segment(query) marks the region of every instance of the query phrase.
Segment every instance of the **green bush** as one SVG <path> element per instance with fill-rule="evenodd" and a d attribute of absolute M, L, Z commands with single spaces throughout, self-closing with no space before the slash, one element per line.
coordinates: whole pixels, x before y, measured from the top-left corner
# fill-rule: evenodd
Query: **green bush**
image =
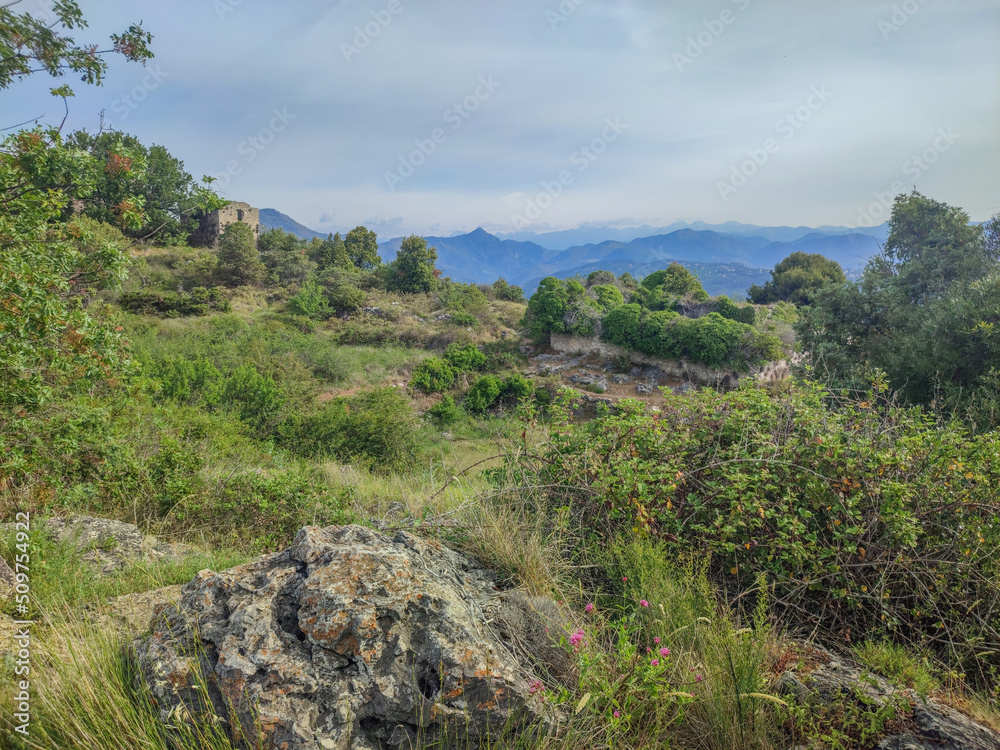
<path fill-rule="evenodd" d="M 253 365 L 245 364 L 236 368 L 223 386 L 220 396 L 220 404 L 228 408 L 242 421 L 261 432 L 268 427 L 285 402 L 285 397 L 281 390 L 270 375 L 259 373 Z"/>
<path fill-rule="evenodd" d="M 191 293 L 179 292 L 163 292 L 144 290 L 125 292 L 119 296 L 118 303 L 120 307 L 130 313 L 144 315 L 153 315 L 161 317 L 173 317 L 204 316 L 213 311 L 226 312 L 230 311 L 230 302 L 222 297 L 219 288 L 206 289 L 202 287 L 195 287 Z"/>
<path fill-rule="evenodd" d="M 539 337 L 554 332 L 561 333 L 565 331 L 563 319 L 569 300 L 569 295 L 564 282 L 554 277 L 546 277 L 540 283 L 538 289 L 529 300 L 523 323 L 528 329 L 532 336 Z"/>
<path fill-rule="evenodd" d="M 415 370 L 411 378 L 410 387 L 428 394 L 443 391 L 452 386 L 456 377 L 455 369 L 446 360 L 436 357 L 430 357 L 422 362 Z"/>
<path fill-rule="evenodd" d="M 602 339 L 619 346 L 629 349 L 635 349 L 638 337 L 640 322 L 642 315 L 642 308 L 637 304 L 628 304 L 611 310 L 605 317 L 603 321 Z"/>
<path fill-rule="evenodd" d="M 463 413 L 461 408 L 457 405 L 452 397 L 445 395 L 440 402 L 429 409 L 426 413 L 434 423 L 441 427 L 445 427 L 450 426 L 458 422 L 461 418 Z"/>
<path fill-rule="evenodd" d="M 443 355 L 444 360 L 456 370 L 460 372 L 468 372 L 478 370 L 482 370 L 486 363 L 487 359 L 486 355 L 482 352 L 474 345 L 462 345 L 457 343 L 453 343 L 448 346 Z"/>
<path fill-rule="evenodd" d="M 717 298 L 714 305 L 714 311 L 727 319 L 743 323 L 749 325 L 753 325 L 756 321 L 756 308 L 751 305 L 744 305 L 740 306 L 736 304 L 727 296 L 724 295 Z"/>
<path fill-rule="evenodd" d="M 416 449 L 416 417 L 408 400 L 394 388 L 382 388 L 373 390 L 350 399 L 338 399 L 325 404 L 313 413 L 292 415 L 281 423 L 276 430 L 278 442 L 297 455 L 312 458 L 334 458 L 347 462 L 356 462 L 381 472 L 405 469 L 413 463 Z"/>
<path fill-rule="evenodd" d="M 439 294 L 441 303 L 448 311 L 472 313 L 483 312 L 488 309 L 489 302 L 486 296 L 476 285 L 451 282 L 446 284 L 444 289 Z"/>
<path fill-rule="evenodd" d="M 624 294 L 616 287 L 610 284 L 599 284 L 590 289 L 596 295 L 598 303 L 605 312 L 625 304 Z"/>
<path fill-rule="evenodd" d="M 501 399 L 506 403 L 513 406 L 518 404 L 521 401 L 533 395 L 535 388 L 532 380 L 524 376 L 515 373 L 504 379 L 501 386 Z"/>
<path fill-rule="evenodd" d="M 308 278 L 303 284 L 299 292 L 288 301 L 288 309 L 292 314 L 315 320 L 323 320 L 329 318 L 332 312 L 324 292 L 314 279 Z"/>
<path fill-rule="evenodd" d="M 519 302 L 523 301 L 523 289 L 519 286 L 510 285 L 506 280 L 501 277 L 492 285 L 494 295 L 496 299 L 506 301 Z"/>
<path fill-rule="evenodd" d="M 464 312 L 455 312 L 450 314 L 448 321 L 450 324 L 467 328 L 479 326 L 479 320 L 472 314 Z"/>
<path fill-rule="evenodd" d="M 503 388 L 503 384 L 500 378 L 494 375 L 486 375 L 477 379 L 465 396 L 464 401 L 465 407 L 470 413 L 480 415 L 485 414 L 500 398 Z"/>
<path fill-rule="evenodd" d="M 712 555 L 714 574 L 732 590 L 745 590 L 765 574 L 777 604 L 828 629 L 868 633 L 886 629 L 950 652 L 970 674 L 984 680 L 989 669 L 1000 665 L 1000 591 L 994 586 L 998 570 L 994 553 L 1000 543 L 1000 510 L 995 489 L 1000 483 L 1000 435 L 973 436 L 956 424 L 939 423 L 921 411 L 894 406 L 887 399 L 881 382 L 864 399 L 830 406 L 830 394 L 817 386 L 800 386 L 775 398 L 765 388 L 747 385 L 725 395 L 706 389 L 682 396 L 669 396 L 658 414 L 637 403 L 620 402 L 618 412 L 576 427 L 562 424 L 541 453 L 546 462 L 521 464 L 524 485 L 560 487 L 550 498 L 560 508 L 571 502 L 578 518 L 588 519 L 589 533 L 608 538 L 634 530 L 670 541 L 671 548 Z"/>

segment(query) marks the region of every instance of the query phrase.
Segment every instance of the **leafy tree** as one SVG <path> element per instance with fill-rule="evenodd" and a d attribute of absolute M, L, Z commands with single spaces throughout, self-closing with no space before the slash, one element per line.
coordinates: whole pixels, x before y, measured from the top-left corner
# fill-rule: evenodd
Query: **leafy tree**
<path fill-rule="evenodd" d="M 110 224 L 118 223 L 118 205 L 127 200 L 140 201 L 145 218 L 141 225 L 128 231 L 129 236 L 166 245 L 185 244 L 189 234 L 197 228 L 196 209 L 215 209 L 224 203 L 195 182 L 182 163 L 161 146 L 146 147 L 134 136 L 114 131 L 103 132 L 95 135 L 79 130 L 67 139 L 74 146 L 87 151 L 111 167 L 98 175 L 94 191 L 82 204 L 85 215 Z M 143 169 L 124 171 L 118 161 L 123 148 L 128 149 L 130 161 L 140 163 Z"/>
<path fill-rule="evenodd" d="M 353 266 L 346 244 L 338 232 L 334 235 L 330 235 L 315 247 L 311 254 L 311 258 L 321 271 L 333 268 L 347 268 Z"/>
<path fill-rule="evenodd" d="M 523 323 L 528 327 L 531 334 L 537 337 L 553 332 L 563 333 L 565 329 L 563 320 L 569 300 L 569 296 L 564 283 L 560 280 L 551 276 L 545 278 L 541 281 L 537 290 L 528 303 Z"/>
<path fill-rule="evenodd" d="M 261 232 L 257 245 L 261 260 L 269 271 L 272 282 L 283 285 L 304 283 L 313 270 L 313 266 L 307 255 L 306 242 L 295 235 L 278 228 Z"/>
<path fill-rule="evenodd" d="M 470 413 L 480 415 L 484 414 L 500 399 L 503 389 L 503 381 L 495 375 L 484 375 L 476 380 L 466 394 L 464 401 L 465 407 Z"/>
<path fill-rule="evenodd" d="M 500 300 L 518 302 L 523 301 L 523 289 L 519 286 L 509 284 L 505 279 L 501 277 L 496 281 L 492 285 L 495 298 Z"/>
<path fill-rule="evenodd" d="M 262 262 L 256 246 L 253 230 L 246 224 L 241 222 L 234 222 L 226 227 L 218 242 L 218 253 L 219 261 L 218 272 L 221 284 L 232 287 L 262 284 L 267 275 L 267 269 Z"/>
<path fill-rule="evenodd" d="M 370 270 L 382 264 L 378 252 L 377 234 L 363 226 L 359 226 L 347 233 L 344 243 L 348 259 L 358 268 L 365 270 Z M 334 250 L 334 258 L 336 255 L 336 250 Z"/>
<path fill-rule="evenodd" d="M 655 272 L 642 279 L 641 286 L 651 291 L 662 289 L 663 293 L 682 297 L 689 294 L 707 299 L 707 294 L 696 276 L 679 263 L 674 262 L 669 265 L 667 269 Z"/>
<path fill-rule="evenodd" d="M 107 68 L 106 53 L 113 52 L 123 55 L 127 60 L 143 63 L 154 56 L 148 47 L 153 37 L 138 25 L 132 25 L 125 33 L 112 35 L 113 50 L 97 50 L 95 45 L 78 44 L 47 20 L 35 18 L 27 13 L 15 13 L 11 8 L 15 3 L 5 3 L 0 9 L 0 89 L 6 89 L 14 82 L 37 72 L 45 72 L 54 77 L 62 76 L 68 70 L 78 74 L 88 84 L 100 85 Z M 75 0 L 62 0 L 51 7 L 60 25 L 67 30 L 88 26 Z M 67 97 L 73 93 L 67 89 Z"/>
<path fill-rule="evenodd" d="M 615 286 L 610 284 L 599 284 L 592 287 L 591 290 L 596 296 L 598 302 L 603 310 L 607 311 L 625 304 L 624 294 Z"/>
<path fill-rule="evenodd" d="M 602 337 L 609 342 L 628 349 L 634 349 L 638 340 L 639 327 L 642 316 L 642 308 L 637 304 L 627 304 L 611 310 L 605 317 L 603 323 Z"/>
<path fill-rule="evenodd" d="M 749 298 L 756 304 L 765 304 L 786 301 L 798 305 L 808 305 L 817 291 L 827 284 L 843 284 L 846 280 L 846 276 L 838 263 L 819 254 L 809 254 L 802 252 L 795 252 L 776 265 L 771 272 L 772 279 L 763 286 L 754 285 L 750 287 Z"/>
<path fill-rule="evenodd" d="M 429 292 L 433 286 L 436 278 L 434 265 L 437 259 L 437 253 L 435 247 L 428 248 L 426 240 L 416 235 L 412 235 L 404 239 L 396 258 L 391 265 L 389 277 L 392 287 L 399 291 L 410 293 Z"/>
<path fill-rule="evenodd" d="M 358 311 L 365 305 L 366 293 L 358 286 L 359 280 L 359 274 L 351 265 L 350 269 L 344 268 L 328 268 L 320 278 L 320 283 L 324 288 L 329 301 L 337 313 L 352 313 Z"/>
<path fill-rule="evenodd" d="M 903 398 L 913 404 L 931 404 L 967 418 L 980 430 L 997 424 L 996 374 L 1000 372 L 1000 352 L 988 342 L 1000 321 L 996 300 L 987 290 L 996 289 L 995 279 L 1000 272 L 996 238 L 1000 217 L 982 227 L 970 224 L 965 212 L 914 193 L 897 197 L 890 223 L 890 233 L 883 253 L 870 261 L 859 282 L 826 286 L 819 290 L 797 325 L 798 334 L 820 375 L 838 387 L 861 388 L 868 373 L 879 369 Z"/>

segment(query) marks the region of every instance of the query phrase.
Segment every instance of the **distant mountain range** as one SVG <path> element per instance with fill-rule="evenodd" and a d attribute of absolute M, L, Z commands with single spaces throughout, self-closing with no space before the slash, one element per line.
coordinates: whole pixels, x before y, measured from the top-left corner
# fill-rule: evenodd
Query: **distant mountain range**
<path fill-rule="evenodd" d="M 741 300 L 750 286 L 770 280 L 769 269 L 794 252 L 819 253 L 841 264 L 848 272 L 863 267 L 869 258 L 878 253 L 887 233 L 887 226 L 858 229 L 842 227 L 762 227 L 731 222 L 721 225 L 681 223 L 658 229 L 650 227 L 623 229 L 589 227 L 545 234 L 523 233 L 496 236 L 480 228 L 472 232 L 450 237 L 426 237 L 427 243 L 438 250 L 438 267 L 454 280 L 469 283 L 490 283 L 501 277 L 524 287 L 527 294 L 532 293 L 541 279 L 549 275 L 566 278 L 601 269 L 620 274 L 627 271 L 638 279 L 676 260 L 698 275 L 710 295 L 726 294 Z M 325 237 L 273 209 L 261 209 L 261 226 L 281 228 L 304 238 Z M 380 253 L 384 263 L 394 260 L 403 239 L 399 237 L 380 243 Z M 564 246 L 569 240 L 595 240 Z"/>

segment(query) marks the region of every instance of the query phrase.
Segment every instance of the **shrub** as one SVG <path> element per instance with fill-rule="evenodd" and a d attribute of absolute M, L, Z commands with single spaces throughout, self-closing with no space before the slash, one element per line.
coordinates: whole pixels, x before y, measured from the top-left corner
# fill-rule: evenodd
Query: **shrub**
<path fill-rule="evenodd" d="M 523 301 L 523 289 L 519 286 L 510 285 L 506 280 L 501 277 L 492 285 L 493 293 L 496 299 L 506 301 L 519 302 Z"/>
<path fill-rule="evenodd" d="M 738 306 L 728 297 L 724 295 L 717 298 L 714 305 L 714 311 L 722 316 L 722 317 L 749 325 L 753 325 L 756 321 L 756 308 L 751 305 L 746 305 Z"/>
<path fill-rule="evenodd" d="M 448 310 L 471 313 L 482 312 L 488 309 L 488 300 L 486 296 L 476 285 L 450 282 L 440 293 L 441 304 Z"/>
<path fill-rule="evenodd" d="M 453 343 L 448 346 L 443 355 L 444 360 L 459 372 L 467 372 L 477 370 L 482 370 L 486 363 L 487 359 L 486 355 L 482 352 L 474 345 L 470 344 L 464 346 L 457 343 Z"/>
<path fill-rule="evenodd" d="M 279 442 L 297 455 L 312 458 L 332 457 L 344 461 L 356 462 L 380 472 L 388 472 L 405 468 L 412 464 L 416 449 L 416 417 L 408 400 L 394 388 L 380 388 L 349 399 L 340 399 L 327 403 L 311 414 L 290 416 L 276 430 Z"/>
<path fill-rule="evenodd" d="M 229 287 L 235 287 L 247 285 L 259 285 L 266 279 L 268 272 L 261 260 L 257 249 L 253 232 L 249 225 L 241 222 L 234 222 L 226 227 L 218 241 L 218 264 L 217 273 L 222 284 Z"/>
<path fill-rule="evenodd" d="M 306 280 L 299 292 L 288 301 L 288 309 L 293 314 L 316 320 L 322 320 L 330 317 L 331 311 L 325 295 L 314 279 L 310 278 Z"/>
<path fill-rule="evenodd" d="M 519 374 L 513 374 L 503 380 L 501 388 L 501 399 L 506 403 L 510 405 L 516 405 L 522 400 L 531 396 L 534 392 L 534 385 L 532 380 Z"/>
<path fill-rule="evenodd" d="M 467 410 L 471 413 L 479 415 L 485 414 L 500 398 L 504 384 L 499 377 L 492 375 L 486 375 L 477 379 L 465 396 L 464 402 Z"/>
<path fill-rule="evenodd" d="M 286 401 L 284 395 L 271 376 L 259 373 L 253 365 L 245 364 L 236 368 L 223 386 L 219 402 L 230 409 L 243 422 L 259 430 L 264 430 Z"/>
<path fill-rule="evenodd" d="M 413 373 L 410 383 L 410 387 L 426 393 L 436 393 L 447 389 L 454 383 L 456 375 L 455 369 L 446 360 L 436 357 L 431 357 L 420 363 Z"/>
<path fill-rule="evenodd" d="M 141 315 L 153 315 L 161 317 L 173 317 L 206 316 L 212 311 L 227 312 L 231 310 L 229 301 L 223 298 L 218 288 L 206 289 L 202 287 L 195 287 L 191 293 L 179 292 L 161 292 L 146 290 L 141 290 L 122 293 L 118 300 L 119 306 L 128 312 Z"/>
<path fill-rule="evenodd" d="M 450 324 L 462 327 L 477 327 L 479 324 L 479 320 L 472 314 L 464 312 L 455 312 L 450 314 L 448 321 Z"/>
<path fill-rule="evenodd" d="M 554 332 L 561 333 L 565 331 L 563 319 L 569 299 L 565 284 L 560 280 L 554 277 L 547 277 L 540 282 L 538 289 L 529 301 L 525 315 L 524 322 L 533 336 L 538 337 Z"/>
<path fill-rule="evenodd" d="M 591 291 L 596 295 L 598 302 L 602 310 L 607 311 L 625 304 L 624 294 L 615 286 L 608 284 L 600 284 L 592 287 Z"/>
<path fill-rule="evenodd" d="M 749 385 L 724 395 L 705 389 L 683 396 L 669 396 L 657 414 L 636 403 L 620 402 L 618 412 L 577 427 L 561 425 L 552 442 L 540 449 L 544 462 L 519 464 L 524 485 L 559 487 L 550 500 L 562 507 L 571 502 L 589 531 L 606 539 L 635 530 L 669 541 L 671 549 L 713 554 L 713 574 L 733 590 L 744 590 L 765 574 L 777 604 L 828 629 L 850 628 L 859 634 L 884 629 L 935 644 L 979 679 L 1000 662 L 1000 591 L 996 590 L 994 552 L 1000 543 L 1000 511 L 994 487 L 1000 486 L 1000 435 L 973 436 L 956 424 L 940 424 L 921 411 L 896 407 L 884 399 L 885 385 L 879 382 L 863 399 L 830 406 L 830 394 L 816 385 L 802 385 L 775 398 L 764 388 Z"/>
<path fill-rule="evenodd" d="M 639 332 L 639 327 L 643 309 L 638 304 L 628 304 L 611 310 L 604 318 L 603 323 L 602 338 L 611 343 L 630 349 L 635 348 Z"/>
<path fill-rule="evenodd" d="M 591 337 L 599 334 L 602 325 L 600 311 L 595 308 L 592 300 L 581 298 L 570 303 L 565 312 L 563 322 L 563 327 L 566 332 L 576 336 Z"/>
<path fill-rule="evenodd" d="M 427 412 L 428 417 L 436 424 L 441 427 L 451 426 L 460 420 L 462 416 L 462 409 L 457 405 L 452 397 L 445 395 L 439 403 L 430 408 Z"/>

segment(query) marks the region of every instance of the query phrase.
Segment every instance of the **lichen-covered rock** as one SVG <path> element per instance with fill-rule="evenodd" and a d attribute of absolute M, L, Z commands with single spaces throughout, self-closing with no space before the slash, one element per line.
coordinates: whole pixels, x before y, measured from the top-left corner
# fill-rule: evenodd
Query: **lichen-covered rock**
<path fill-rule="evenodd" d="M 225 721 L 234 738 L 264 736 L 266 745 L 289 750 L 375 750 L 455 737 L 456 746 L 475 747 L 483 736 L 551 720 L 541 694 L 531 687 L 540 671 L 518 653 L 544 654 L 542 638 L 551 644 L 559 635 L 543 633 L 550 617 L 557 628 L 558 610 L 534 606 L 531 599 L 505 597 L 495 589 L 489 574 L 451 550 L 401 531 L 392 537 L 361 526 L 302 528 L 290 550 L 222 573 L 203 571 L 184 587 L 180 605 L 163 609 L 152 622 L 152 634 L 134 644 L 141 675 L 153 693 L 165 722 Z M 514 644 L 508 632 L 527 620 L 534 622 L 521 644 Z M 212 705 L 204 704 L 199 695 L 208 695 Z"/>

